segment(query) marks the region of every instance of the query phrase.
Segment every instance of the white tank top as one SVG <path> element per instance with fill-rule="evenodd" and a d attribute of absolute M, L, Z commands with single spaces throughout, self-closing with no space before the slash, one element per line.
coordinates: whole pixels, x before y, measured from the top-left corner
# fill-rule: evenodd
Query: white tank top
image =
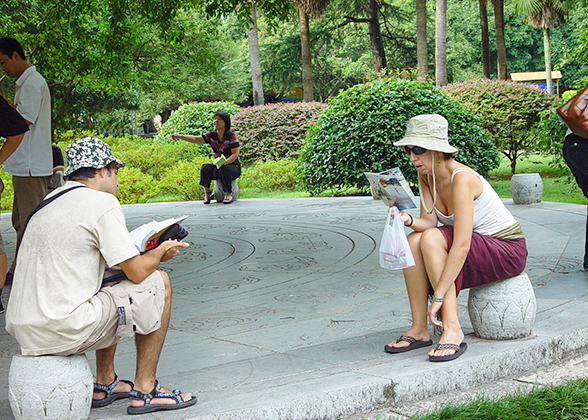
<path fill-rule="evenodd" d="M 506 239 L 523 238 L 524 235 L 520 226 L 514 217 L 502 202 L 498 195 L 487 181 L 483 177 L 472 170 L 467 168 L 458 168 L 451 175 L 451 183 L 456 173 L 461 172 L 468 172 L 479 177 L 482 183 L 483 190 L 479 197 L 474 200 L 473 214 L 473 231 L 481 234 Z M 435 211 L 440 222 L 445 225 L 454 225 L 454 215 L 447 216 L 442 213 L 435 207 Z"/>

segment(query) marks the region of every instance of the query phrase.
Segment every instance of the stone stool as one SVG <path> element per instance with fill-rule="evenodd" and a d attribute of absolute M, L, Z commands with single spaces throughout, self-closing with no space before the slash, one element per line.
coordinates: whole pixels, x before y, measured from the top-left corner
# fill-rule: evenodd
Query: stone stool
<path fill-rule="evenodd" d="M 218 203 L 222 203 L 224 199 L 225 194 L 223 190 L 221 181 L 220 180 L 216 180 L 214 181 L 213 192 L 213 197 L 215 198 Z M 238 197 L 238 185 L 237 180 L 233 180 L 232 183 L 232 191 L 233 201 L 236 201 Z"/>
<path fill-rule="evenodd" d="M 90 412 L 94 380 L 85 354 L 68 356 L 25 356 L 17 355 L 13 356 L 9 372 L 9 400 L 15 420 L 77 420 L 88 419 Z"/>
<path fill-rule="evenodd" d="M 536 301 L 532 285 L 527 274 L 523 273 L 518 276 L 478 287 L 471 288 L 469 292 L 468 309 L 475 335 L 481 338 L 495 340 L 503 340 L 523 338 L 530 335 L 536 315 Z"/>
<path fill-rule="evenodd" d="M 527 174 L 514 174 L 511 179 L 510 189 L 514 204 L 527 204 L 540 203 L 542 200 L 543 186 L 541 178 L 538 173 L 531 173 Z"/>

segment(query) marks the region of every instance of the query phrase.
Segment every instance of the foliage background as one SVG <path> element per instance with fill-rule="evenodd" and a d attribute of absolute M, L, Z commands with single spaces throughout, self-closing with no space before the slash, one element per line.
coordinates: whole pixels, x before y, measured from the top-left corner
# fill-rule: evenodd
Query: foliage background
<path fill-rule="evenodd" d="M 537 124 L 540 120 L 540 113 L 554 108 L 558 102 L 555 98 L 544 91 L 530 85 L 509 81 L 480 79 L 446 85 L 442 90 L 452 98 L 459 102 L 468 110 L 479 117 L 481 126 L 489 133 L 496 148 L 510 160 L 512 175 L 516 170 L 517 157 L 522 153 L 536 150 L 539 142 L 538 128 Z"/>
<path fill-rule="evenodd" d="M 318 117 L 326 107 L 326 104 L 317 102 L 309 103 L 274 104 L 242 108 L 232 119 L 234 130 L 241 144 L 240 157 L 243 163 L 248 164 L 260 161 L 287 159 L 296 159 L 302 146 L 307 129 Z"/>
<path fill-rule="evenodd" d="M 379 172 L 398 166 L 409 182 L 415 185 L 417 180 L 417 172 L 407 156 L 392 144 L 403 137 L 409 118 L 421 114 L 439 113 L 448 119 L 450 141 L 459 151 L 456 159 L 472 167 L 484 175 L 498 164 L 497 151 L 481 127 L 478 118 L 430 84 L 399 79 L 381 79 L 373 82 L 355 86 L 330 99 L 328 107 L 315 124 L 311 126 L 301 156 L 302 183 L 304 188 L 315 194 L 328 189 L 332 190 L 353 186 L 367 189 L 368 182 L 362 172 Z"/>

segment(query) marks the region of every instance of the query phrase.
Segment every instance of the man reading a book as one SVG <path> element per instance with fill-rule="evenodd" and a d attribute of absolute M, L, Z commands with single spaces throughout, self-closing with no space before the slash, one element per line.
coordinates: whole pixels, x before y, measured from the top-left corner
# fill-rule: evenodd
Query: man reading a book
<path fill-rule="evenodd" d="M 129 415 L 188 407 L 196 403 L 196 398 L 189 393 L 173 392 L 161 387 L 156 379 L 156 369 L 168 326 L 170 315 L 171 294 L 170 279 L 165 272 L 157 270 L 159 263 L 174 258 L 188 243 L 168 239 L 148 252 L 140 254 L 130 238 L 122 208 L 116 197 L 118 185 L 116 171 L 125 164 L 115 157 L 107 144 L 96 138 L 83 138 L 66 147 L 68 168 L 65 173 L 68 182 L 47 197 L 44 206 L 30 217 L 23 238 L 6 315 L 6 330 L 18 340 L 23 355 L 68 355 L 96 351 L 97 374 L 92 403 L 93 408 L 105 406 L 120 398 L 130 398 Z M 135 383 L 118 379 L 114 366 L 114 356 L 118 339 L 123 336 L 134 336 L 137 350 Z M 120 267 L 128 279 L 113 285 L 102 286 L 106 265 Z"/>

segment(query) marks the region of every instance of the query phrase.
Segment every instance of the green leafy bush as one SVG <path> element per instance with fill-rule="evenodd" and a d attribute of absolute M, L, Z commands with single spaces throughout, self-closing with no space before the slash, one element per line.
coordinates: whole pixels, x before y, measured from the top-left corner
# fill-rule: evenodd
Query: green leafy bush
<path fill-rule="evenodd" d="M 173 166 L 168 168 L 166 172 L 162 177 L 159 183 L 159 188 L 161 192 L 175 195 L 184 200 L 201 200 L 204 196 L 203 188 L 199 183 L 201 166 L 205 163 L 210 163 L 210 159 L 203 157 L 197 157 L 191 161 L 180 161 Z"/>
<path fill-rule="evenodd" d="M 412 185 L 416 185 L 417 173 L 407 156 L 392 144 L 403 137 L 409 118 L 420 114 L 437 113 L 448 119 L 450 143 L 460 150 L 456 159 L 470 166 L 485 175 L 498 165 L 498 153 L 480 125 L 480 120 L 458 103 L 430 84 L 396 79 L 381 79 L 366 84 L 358 85 L 341 92 L 330 100 L 328 106 L 315 124 L 310 127 L 301 155 L 300 164 L 303 186 L 314 195 L 328 189 L 357 187 L 367 191 L 368 183 L 362 172 L 378 172 L 398 166 Z"/>
<path fill-rule="evenodd" d="M 198 148 L 193 144 L 183 141 L 175 143 L 170 143 L 158 142 L 153 140 L 127 136 L 122 138 L 106 138 L 105 141 L 110 144 L 114 154 L 128 165 L 136 168 L 156 179 L 160 179 L 168 168 L 173 167 L 179 161 L 190 161 L 200 155 Z"/>
<path fill-rule="evenodd" d="M 240 152 L 240 159 L 246 164 L 258 161 L 289 159 L 296 159 L 301 148 L 308 128 L 326 108 L 326 104 L 317 102 L 309 103 L 273 104 L 245 108 L 235 115 L 232 121 L 233 130 L 238 137 L 241 145 Z"/>
<path fill-rule="evenodd" d="M 554 97 L 531 85 L 509 81 L 481 79 L 451 84 L 443 88 L 444 92 L 454 99 L 458 101 L 467 109 L 479 117 L 483 127 L 490 134 L 495 145 L 511 161 L 511 172 L 515 174 L 517 157 L 523 152 L 537 149 L 538 133 L 536 125 L 540 119 L 539 113 L 552 108 L 558 103 Z"/>
<path fill-rule="evenodd" d="M 53 142 L 59 145 L 66 145 L 71 143 L 76 140 L 86 137 L 96 136 L 95 132 L 91 130 L 83 130 L 75 129 L 77 130 L 57 131 L 54 133 Z M 61 148 L 64 150 L 64 147 Z"/>
<path fill-rule="evenodd" d="M 13 197 L 13 192 L 14 192 L 12 184 L 12 176 L 2 169 L 0 169 L 0 177 L 4 185 L 4 189 L 1 195 L 1 210 L 8 210 L 12 209 Z"/>
<path fill-rule="evenodd" d="M 144 173 L 140 169 L 133 167 L 125 167 L 120 169 L 117 175 L 117 178 L 119 185 L 117 196 L 121 204 L 129 204 L 142 203 L 146 202 L 157 195 L 157 183 L 153 177 Z"/>
<path fill-rule="evenodd" d="M 283 190 L 295 190 L 298 183 L 298 175 L 296 171 L 296 162 L 284 159 L 277 161 L 268 161 L 264 162 L 260 161 L 255 162 L 254 165 L 243 172 L 238 181 L 241 189 L 254 188 L 264 192 L 271 192 Z"/>
<path fill-rule="evenodd" d="M 206 103 L 203 102 L 199 103 L 190 103 L 182 106 L 172 114 L 168 120 L 164 123 L 160 132 L 155 138 L 155 140 L 165 142 L 171 142 L 170 134 L 175 133 L 193 135 L 200 135 L 213 129 L 212 119 L 215 113 L 220 110 L 227 112 L 232 117 L 240 110 L 239 106 L 231 102 L 216 102 Z M 210 149 L 208 145 L 207 148 L 205 153 L 209 153 Z"/>

